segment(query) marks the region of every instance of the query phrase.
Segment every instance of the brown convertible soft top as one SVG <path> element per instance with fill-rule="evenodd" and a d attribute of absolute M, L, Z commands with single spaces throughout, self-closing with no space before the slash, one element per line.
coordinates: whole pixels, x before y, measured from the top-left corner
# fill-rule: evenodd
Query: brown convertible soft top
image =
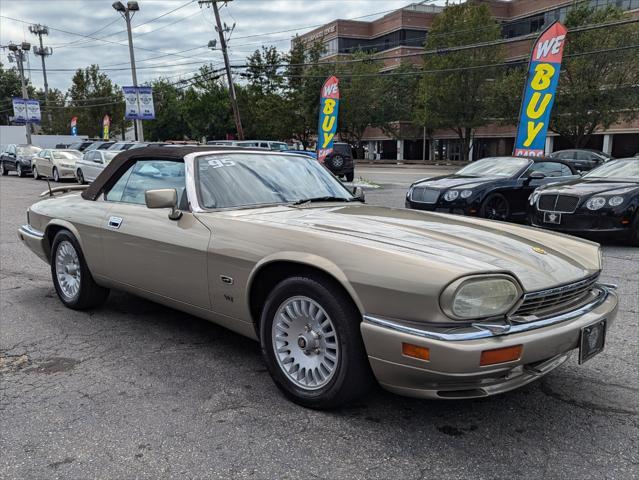
<path fill-rule="evenodd" d="M 115 156 L 111 161 L 97 177 L 87 189 L 83 191 L 82 195 L 83 199 L 95 201 L 101 193 L 107 189 L 129 168 L 131 164 L 140 159 L 147 159 L 183 161 L 184 157 L 191 153 L 198 152 L 232 150 L 238 150 L 238 147 L 213 146 L 151 146 L 127 150 Z"/>

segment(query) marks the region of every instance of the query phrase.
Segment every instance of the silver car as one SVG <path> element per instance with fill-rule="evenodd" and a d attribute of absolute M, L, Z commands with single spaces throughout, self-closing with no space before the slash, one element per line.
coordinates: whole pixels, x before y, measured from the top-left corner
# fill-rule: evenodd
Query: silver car
<path fill-rule="evenodd" d="M 75 167 L 75 177 L 80 184 L 89 183 L 95 180 L 105 167 L 120 151 L 100 150 L 92 150 L 85 153 L 82 159 L 77 159 Z"/>

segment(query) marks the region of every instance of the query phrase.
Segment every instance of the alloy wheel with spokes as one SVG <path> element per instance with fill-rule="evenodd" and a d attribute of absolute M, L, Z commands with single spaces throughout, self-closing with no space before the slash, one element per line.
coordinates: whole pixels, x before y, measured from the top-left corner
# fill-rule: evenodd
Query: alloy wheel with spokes
<path fill-rule="evenodd" d="M 327 384 L 334 375 L 339 357 L 339 345 L 335 328 L 330 317 L 322 307 L 314 300 L 305 296 L 295 296 L 284 301 L 277 311 L 271 333 L 273 345 L 278 365 L 294 384 L 301 388 L 308 390 L 313 390 L 321 388 Z"/>
<path fill-rule="evenodd" d="M 497 193 L 498 194 L 493 194 L 486 198 L 481 208 L 482 217 L 493 220 L 497 220 L 504 221 L 508 218 L 510 210 L 509 204 L 506 198 L 502 195 Z"/>
<path fill-rule="evenodd" d="M 39 176 L 36 165 L 32 169 L 32 174 L 33 178 L 37 180 L 39 179 Z"/>
<path fill-rule="evenodd" d="M 58 182 L 60 181 L 59 174 L 57 168 L 54 167 L 53 170 L 53 178 L 54 182 Z"/>
<path fill-rule="evenodd" d="M 58 246 L 55 258 L 55 268 L 59 287 L 63 296 L 70 300 L 74 300 L 79 294 L 81 282 L 81 273 L 79 256 L 73 245 L 68 240 L 64 240 Z"/>
<path fill-rule="evenodd" d="M 21 164 L 18 162 L 16 166 L 16 172 L 19 177 L 23 177 L 24 175 Z"/>

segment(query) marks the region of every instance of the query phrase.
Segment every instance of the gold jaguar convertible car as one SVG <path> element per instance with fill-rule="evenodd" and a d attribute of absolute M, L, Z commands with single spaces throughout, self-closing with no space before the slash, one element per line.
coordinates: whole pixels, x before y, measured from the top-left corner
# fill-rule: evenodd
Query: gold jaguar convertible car
<path fill-rule="evenodd" d="M 61 301 L 71 309 L 94 309 L 106 300 L 110 288 L 124 290 L 214 322 L 260 342 L 266 365 L 279 388 L 291 399 L 308 407 L 329 408 L 362 396 L 375 380 L 390 391 L 415 397 L 449 399 L 482 397 L 518 388 L 552 371 L 576 350 L 582 363 L 601 351 L 618 306 L 613 286 L 599 283 L 602 257 L 598 244 L 536 229 L 480 219 L 426 212 L 368 206 L 314 160 L 302 155 L 217 147 L 150 147 L 124 152 L 115 157 L 90 187 L 66 186 L 51 190 L 28 210 L 28 223 L 19 229 L 18 236 L 36 254 L 51 265 L 53 283 Z"/>

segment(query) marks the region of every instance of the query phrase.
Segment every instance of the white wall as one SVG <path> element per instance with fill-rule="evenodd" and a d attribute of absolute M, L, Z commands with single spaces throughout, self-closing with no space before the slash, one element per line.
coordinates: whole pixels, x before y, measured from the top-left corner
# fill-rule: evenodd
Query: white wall
<path fill-rule="evenodd" d="M 87 138 L 87 136 L 55 135 L 38 135 L 32 134 L 32 144 L 44 148 L 53 148 L 58 144 L 70 144 Z M 6 126 L 2 125 L 0 128 L 0 144 L 4 145 L 9 144 L 23 144 L 27 143 L 26 136 L 26 128 L 23 126 Z"/>

